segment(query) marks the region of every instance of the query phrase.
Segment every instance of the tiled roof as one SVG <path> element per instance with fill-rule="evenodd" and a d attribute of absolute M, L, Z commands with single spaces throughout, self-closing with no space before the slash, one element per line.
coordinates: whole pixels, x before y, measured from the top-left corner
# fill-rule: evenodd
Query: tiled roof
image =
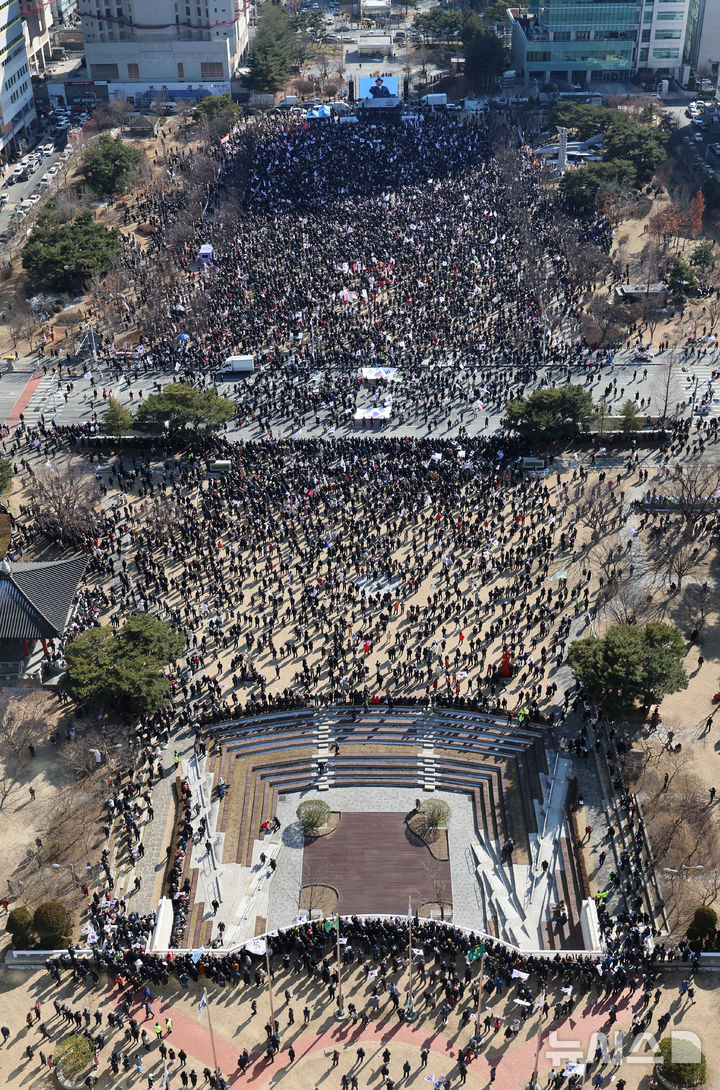
<path fill-rule="evenodd" d="M 69 617 L 76 590 L 89 559 L 87 555 L 81 554 L 68 559 L 52 562 L 25 563 L 4 561 L 0 566 L 0 639 L 52 639 L 62 636 Z"/>

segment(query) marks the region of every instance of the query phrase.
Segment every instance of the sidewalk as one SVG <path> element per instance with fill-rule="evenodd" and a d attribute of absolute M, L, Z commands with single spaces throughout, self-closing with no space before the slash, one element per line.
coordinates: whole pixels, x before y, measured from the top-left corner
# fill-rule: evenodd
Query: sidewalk
<path fill-rule="evenodd" d="M 193 742 L 189 729 L 185 728 L 184 732 L 171 736 L 162 756 L 164 775 L 154 786 L 152 793 L 153 821 L 145 819 L 142 829 L 142 842 L 145 848 L 145 854 L 128 875 L 125 893 L 129 898 L 129 909 L 141 913 L 148 913 L 156 909 L 162 893 L 162 882 L 167 863 L 167 848 L 170 844 L 176 815 L 176 801 L 173 787 L 177 775 L 173 762 L 173 755 L 176 750 L 182 758 L 192 754 Z M 136 874 L 141 877 L 141 885 L 138 891 L 131 893 Z"/>

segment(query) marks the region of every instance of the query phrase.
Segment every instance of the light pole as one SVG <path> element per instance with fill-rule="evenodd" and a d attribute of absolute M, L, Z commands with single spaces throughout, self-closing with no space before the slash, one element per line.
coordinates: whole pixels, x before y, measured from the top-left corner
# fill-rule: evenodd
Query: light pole
<path fill-rule="evenodd" d="M 66 868 L 70 869 L 75 886 L 78 887 L 79 883 L 77 878 L 75 874 L 75 865 L 71 863 L 63 864 L 56 863 L 52 863 L 51 865 L 53 869 L 61 869 Z"/>

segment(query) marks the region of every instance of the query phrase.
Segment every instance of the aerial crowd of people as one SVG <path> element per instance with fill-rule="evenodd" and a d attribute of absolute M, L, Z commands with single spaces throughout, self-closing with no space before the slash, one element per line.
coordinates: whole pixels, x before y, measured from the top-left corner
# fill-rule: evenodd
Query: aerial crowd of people
<path fill-rule="evenodd" d="M 192 459 L 123 451 L 98 478 L 99 507 L 88 566 L 67 636 L 147 610 L 173 623 L 186 637 L 186 651 L 171 672 L 173 705 L 138 732 L 142 787 L 116 785 L 106 819 L 108 832 L 121 831 L 121 858 L 136 858 L 138 819 L 153 817 L 149 790 L 162 771 L 159 747 L 177 727 L 197 727 L 248 711 L 315 701 L 446 701 L 555 724 L 574 696 L 556 682 L 573 626 L 589 627 L 606 578 L 591 561 L 592 537 L 582 510 L 602 503 L 612 527 L 623 524 L 628 487 L 648 480 L 634 457 L 620 470 L 524 473 L 513 439 L 489 430 L 489 413 L 545 382 L 607 382 L 613 354 L 587 343 L 577 321 L 582 293 L 609 273 L 610 226 L 599 213 L 575 219 L 559 206 L 531 153 L 500 146 L 489 123 L 431 114 L 418 124 L 384 127 L 271 120 L 238 128 L 216 153 L 217 177 L 208 184 L 204 216 L 189 208 L 181 185 L 137 200 L 131 214 L 155 227 L 146 246 L 128 245 L 123 260 L 140 312 L 163 312 L 137 354 L 106 358 L 116 384 L 147 374 L 147 394 L 163 380 L 209 384 L 233 352 L 255 356 L 255 376 L 230 390 L 238 424 L 255 422 L 258 440 L 238 443 L 223 433 L 193 441 Z M 482 960 L 487 1001 L 478 1002 L 477 936 L 427 921 L 414 928 L 419 985 L 414 1000 L 421 1018 L 468 1028 L 445 1086 L 459 1078 L 500 1029 L 509 1043 L 530 1016 L 561 1021 L 579 1007 L 606 1012 L 609 1028 L 629 992 L 639 1033 L 649 1025 L 659 963 L 667 957 L 692 962 L 688 947 L 665 949 L 651 920 L 634 903 L 615 914 L 598 906 L 608 952 L 603 958 L 543 959 L 489 943 Z M 95 1012 L 57 1003 L 58 1027 L 71 1019 L 92 1038 L 99 1056 L 110 1043 L 110 1068 L 143 1074 L 143 1051 L 163 1046 L 184 1087 L 200 1079 L 160 1033 L 148 1034 L 139 1019 L 158 1017 L 154 998 L 199 981 L 214 992 L 243 986 L 242 1000 L 254 1013 L 265 982 L 263 963 L 244 953 L 161 956 L 145 950 L 155 914 L 132 912 L 132 897 L 115 896 L 110 860 L 102 856 L 103 879 L 89 899 L 89 922 L 99 939 L 89 962 L 74 949 L 48 967 L 57 984 L 111 980 L 113 1009 Z M 404 1020 L 407 921 L 353 919 L 344 925 L 343 968 L 352 979 L 350 1020 L 367 1025 L 388 1002 Z M 294 1024 L 293 998 L 302 992 L 304 1024 L 323 1014 L 338 996 L 335 936 L 307 922 L 272 938 L 272 985 L 286 987 L 282 1018 Z M 62 453 L 83 451 L 102 425 L 59 426 L 43 419 L 2 437 L 22 482 Z M 389 406 L 399 434 L 380 436 L 351 433 L 356 407 Z M 239 1070 L 292 1051 L 271 1020 L 261 1047 L 239 1048 Z M 397 369 L 392 381 L 369 386 L 359 370 L 380 365 Z M 196 168 L 192 156 L 176 153 L 168 164 L 181 184 Z M 388 1090 L 401 1078 L 383 1055 L 380 1073 Z M 18 555 L 32 538 L 32 527 L 22 525 L 12 541 Z M 207 1068 L 202 1079 L 222 1090 L 229 1074 Z M 596 1060 L 601 1087 L 614 1069 L 603 1056 Z M 689 429 L 676 425 L 677 450 L 690 446 Z M 340 1072 L 343 1090 L 358 1086 L 357 1071 Z M 638 863 L 627 855 L 627 882 L 633 891 Z M 198 265 L 199 246 L 211 243 L 212 262 Z M 614 571 L 632 574 L 632 562 L 618 555 Z M 220 458 L 230 467 L 209 476 L 207 466 Z M 190 836 L 198 831 L 191 807 L 184 815 Z M 552 1072 L 555 1088 L 578 1077 Z"/>

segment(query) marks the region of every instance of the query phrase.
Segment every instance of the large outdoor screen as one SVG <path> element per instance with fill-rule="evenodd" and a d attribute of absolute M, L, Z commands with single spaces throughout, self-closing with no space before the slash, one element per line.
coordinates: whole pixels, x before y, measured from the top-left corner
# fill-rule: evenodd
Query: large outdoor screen
<path fill-rule="evenodd" d="M 359 99 L 370 99 L 379 100 L 398 97 L 398 77 L 390 76 L 382 77 L 359 77 L 358 84 L 358 95 Z"/>

